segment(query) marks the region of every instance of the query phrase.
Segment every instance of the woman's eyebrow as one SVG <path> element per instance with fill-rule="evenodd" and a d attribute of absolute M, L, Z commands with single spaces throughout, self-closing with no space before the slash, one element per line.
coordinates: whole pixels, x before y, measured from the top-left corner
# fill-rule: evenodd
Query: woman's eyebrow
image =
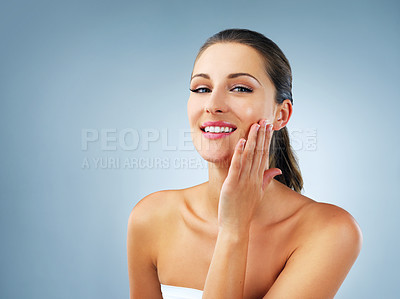
<path fill-rule="evenodd" d="M 241 76 L 248 76 L 254 79 L 261 85 L 262 85 L 257 78 L 252 75 L 248 73 L 233 73 L 226 76 L 230 79 L 235 78 Z M 210 79 L 210 76 L 208 74 L 202 73 L 200 73 L 192 76 L 190 82 L 193 78 L 198 77 L 202 77 L 208 79 Z"/>
<path fill-rule="evenodd" d="M 241 76 L 248 76 L 254 79 L 261 85 L 262 85 L 257 78 L 252 75 L 248 73 L 235 73 L 228 75 L 228 77 L 229 79 L 234 78 Z"/>

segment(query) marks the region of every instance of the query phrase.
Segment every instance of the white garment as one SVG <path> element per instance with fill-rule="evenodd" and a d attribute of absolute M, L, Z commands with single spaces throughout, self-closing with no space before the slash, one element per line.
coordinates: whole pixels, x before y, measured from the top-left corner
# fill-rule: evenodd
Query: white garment
<path fill-rule="evenodd" d="M 169 285 L 160 284 L 162 293 L 163 299 L 201 299 L 202 297 L 203 291 L 201 290 L 190 288 L 173 286 Z"/>

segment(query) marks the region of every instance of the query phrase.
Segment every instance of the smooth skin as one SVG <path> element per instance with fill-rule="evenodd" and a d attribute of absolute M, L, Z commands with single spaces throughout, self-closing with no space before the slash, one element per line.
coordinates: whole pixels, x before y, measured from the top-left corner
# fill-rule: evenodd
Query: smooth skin
<path fill-rule="evenodd" d="M 153 193 L 145 197 L 134 207 L 129 218 L 127 239 L 130 298 L 162 298 L 160 283 L 203 290 L 203 298 L 242 298 L 249 299 L 272 298 L 333 298 L 359 254 L 362 242 L 362 233 L 354 218 L 345 210 L 334 205 L 317 202 L 290 189 L 272 178 L 280 173 L 278 168 L 268 169 L 270 142 L 274 131 L 283 128 L 290 119 L 292 108 L 290 101 L 286 100 L 280 106 L 274 103 L 275 88 L 263 69 L 262 59 L 256 51 L 247 46 L 233 43 L 211 45 L 200 57 L 194 66 L 191 86 L 192 92 L 188 102 L 188 113 L 193 142 L 198 152 L 209 164 L 209 181 L 193 187 L 180 190 L 164 190 Z M 228 137 L 214 140 L 204 139 L 199 126 L 207 120 L 225 120 L 237 125 L 237 130 Z M 248 73 L 257 79 L 243 75 L 232 78 L 231 74 Z M 267 123 L 273 125 L 273 131 L 268 131 Z M 241 143 L 246 140 L 244 150 Z"/>

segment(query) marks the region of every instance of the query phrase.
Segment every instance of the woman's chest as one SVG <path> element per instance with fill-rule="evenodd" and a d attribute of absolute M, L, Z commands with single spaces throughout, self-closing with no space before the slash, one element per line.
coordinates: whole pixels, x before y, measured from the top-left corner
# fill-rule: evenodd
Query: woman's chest
<path fill-rule="evenodd" d="M 157 263 L 157 269 L 160 282 L 164 284 L 194 288 L 202 290 L 204 286 L 213 255 L 217 236 L 217 232 L 193 230 L 185 226 L 173 232 L 165 234 L 158 250 Z M 261 229 L 253 230 L 250 234 L 248 249 L 245 279 L 245 298 L 254 299 L 262 298 L 267 292 L 274 282 L 283 268 L 287 259 L 290 255 L 293 247 L 293 242 L 291 226 L 282 224 L 268 229 Z"/>

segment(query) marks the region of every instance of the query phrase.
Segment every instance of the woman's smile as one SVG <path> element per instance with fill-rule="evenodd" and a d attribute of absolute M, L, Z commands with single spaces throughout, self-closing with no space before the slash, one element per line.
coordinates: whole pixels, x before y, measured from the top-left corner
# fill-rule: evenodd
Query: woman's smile
<path fill-rule="evenodd" d="M 232 134 L 237 128 L 236 126 L 228 122 L 224 121 L 207 121 L 202 124 L 200 128 L 204 137 L 208 139 L 216 139 L 223 138 Z"/>

